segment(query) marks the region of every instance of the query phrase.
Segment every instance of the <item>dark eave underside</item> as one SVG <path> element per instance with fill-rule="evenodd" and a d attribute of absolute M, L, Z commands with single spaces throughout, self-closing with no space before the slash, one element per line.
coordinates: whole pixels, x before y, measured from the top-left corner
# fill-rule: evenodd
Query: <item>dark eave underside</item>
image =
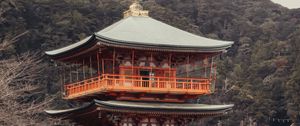
<path fill-rule="evenodd" d="M 232 109 L 233 105 L 213 105 L 193 104 L 189 104 L 167 103 L 152 103 L 134 102 L 112 101 L 104 101 L 94 100 L 93 102 L 88 105 L 81 107 L 72 109 L 62 110 L 52 110 L 46 111 L 46 113 L 55 117 L 58 116 L 58 117 L 72 115 L 74 113 L 84 113 L 90 111 L 96 111 L 94 110 L 102 111 L 120 113 L 126 113 L 147 114 L 169 115 L 175 115 L 173 114 L 180 115 L 202 116 L 205 115 L 221 115 Z"/>

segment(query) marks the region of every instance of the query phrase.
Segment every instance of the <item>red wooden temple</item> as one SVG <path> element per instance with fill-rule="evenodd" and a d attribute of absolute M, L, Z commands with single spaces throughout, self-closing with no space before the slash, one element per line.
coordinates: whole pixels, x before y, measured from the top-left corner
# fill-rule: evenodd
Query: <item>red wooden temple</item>
<path fill-rule="evenodd" d="M 233 105 L 215 105 L 193 104 L 185 102 L 190 99 L 195 99 L 202 95 L 208 95 L 214 91 L 214 85 L 216 81 L 216 65 L 214 61 L 214 57 L 226 51 L 234 42 L 224 41 L 210 39 L 195 35 L 171 26 L 156 20 L 148 16 L 148 11 L 143 10 L 139 2 L 135 1 L 130 7 L 129 11 L 124 12 L 124 18 L 108 27 L 80 41 L 68 46 L 55 50 L 46 52 L 46 54 L 56 61 L 59 65 L 63 66 L 61 78 L 63 86 L 63 99 L 89 103 L 85 106 L 64 110 L 50 110 L 46 112 L 54 117 L 70 119 L 82 125 L 90 125 L 143 126 L 164 126 L 187 125 L 193 120 L 197 120 L 206 117 L 222 116 L 232 109 Z"/>

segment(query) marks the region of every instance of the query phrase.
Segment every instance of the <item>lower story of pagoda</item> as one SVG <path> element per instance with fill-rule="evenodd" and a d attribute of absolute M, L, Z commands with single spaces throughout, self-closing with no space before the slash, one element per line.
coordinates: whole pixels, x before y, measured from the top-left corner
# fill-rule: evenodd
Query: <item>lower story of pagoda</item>
<path fill-rule="evenodd" d="M 222 116 L 228 114 L 232 109 L 233 105 L 211 105 L 199 104 L 177 103 L 164 103 L 142 102 L 137 102 L 115 101 L 105 101 L 96 100 L 86 105 L 81 107 L 64 110 L 48 110 L 45 112 L 53 117 L 53 118 L 68 119 L 72 121 L 78 125 L 87 126 L 187 126 L 192 123 L 200 120 L 204 118 L 215 117 Z"/>

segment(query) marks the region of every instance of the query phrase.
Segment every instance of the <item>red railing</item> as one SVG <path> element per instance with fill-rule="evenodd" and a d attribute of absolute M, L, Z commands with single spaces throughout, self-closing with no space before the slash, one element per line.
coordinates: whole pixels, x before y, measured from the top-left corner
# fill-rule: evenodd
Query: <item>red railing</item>
<path fill-rule="evenodd" d="M 64 99 L 70 99 L 77 98 L 82 96 L 89 95 L 97 93 L 112 92 L 118 92 L 122 91 L 127 92 L 131 92 L 156 93 L 181 94 L 200 95 L 210 93 L 210 87 L 211 79 L 184 78 L 175 78 L 163 77 L 141 76 L 117 75 L 106 74 L 101 76 L 89 79 L 71 84 L 65 85 L 65 94 Z"/>

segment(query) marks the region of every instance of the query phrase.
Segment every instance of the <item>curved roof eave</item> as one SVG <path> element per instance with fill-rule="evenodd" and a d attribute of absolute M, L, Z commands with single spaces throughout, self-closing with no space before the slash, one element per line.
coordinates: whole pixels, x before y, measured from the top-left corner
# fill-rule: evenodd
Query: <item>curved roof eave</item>
<path fill-rule="evenodd" d="M 152 50 L 156 50 L 180 52 L 196 52 L 200 53 L 202 52 L 206 53 L 207 52 L 219 52 L 224 51 L 232 46 L 233 42 L 229 42 L 229 41 L 225 44 L 221 46 L 207 46 L 209 47 L 201 46 L 191 46 L 173 45 L 162 44 L 156 43 L 150 44 L 146 43 L 134 42 L 119 40 L 114 39 L 103 36 L 96 34 L 95 33 L 96 39 L 100 40 L 100 44 L 102 44 L 110 46 L 123 47 L 139 49 Z"/>
<path fill-rule="evenodd" d="M 177 103 L 157 103 L 139 102 L 135 102 L 115 101 L 102 101 L 94 99 L 91 103 L 90 103 L 81 107 L 63 110 L 45 110 L 46 113 L 53 116 L 68 114 L 70 114 L 74 112 L 76 112 L 87 109 L 96 105 L 99 106 L 99 105 L 104 107 L 115 108 L 132 109 L 136 109 L 140 111 L 145 111 L 149 110 L 154 111 L 173 111 L 180 112 L 178 111 L 185 112 L 210 112 L 223 111 L 227 111 L 232 109 L 234 105 L 233 104 L 225 105 L 216 105 L 196 104 L 191 104 L 183 103 L 185 104 Z"/>
<path fill-rule="evenodd" d="M 180 29 L 167 24 L 163 22 L 157 20 L 150 17 L 132 16 L 123 19 L 111 25 L 100 31 L 95 33 L 98 37 L 103 39 L 110 40 L 116 42 L 120 42 L 120 44 L 125 44 L 149 46 L 149 45 L 157 47 L 173 47 L 193 48 L 205 49 L 212 48 L 212 50 L 215 48 L 225 47 L 229 47 L 234 43 L 231 41 L 227 41 L 212 39 L 200 36 Z"/>
<path fill-rule="evenodd" d="M 72 50 L 80 48 L 82 46 L 83 46 L 87 44 L 95 39 L 95 35 L 94 34 L 90 36 L 89 36 L 84 39 L 80 41 L 65 47 L 54 50 L 44 52 L 46 53 L 46 55 L 50 56 L 54 56 L 69 52 L 69 51 L 73 51 Z"/>
<path fill-rule="evenodd" d="M 79 48 L 95 40 L 95 39 L 99 40 L 100 44 L 111 46 L 120 47 L 130 48 L 139 49 L 152 50 L 165 51 L 184 52 L 196 52 L 200 53 L 202 52 L 206 53 L 207 52 L 220 52 L 224 51 L 228 48 L 230 48 L 233 43 L 234 42 L 229 42 L 225 45 L 212 47 L 207 47 L 187 46 L 170 45 L 162 44 L 153 44 L 141 43 L 125 41 L 112 39 L 113 38 L 108 38 L 97 34 L 93 34 L 93 35 L 86 38 L 78 42 L 62 48 L 50 51 L 46 51 L 45 53 L 49 56 L 55 56 L 64 54 L 70 52 Z"/>
<path fill-rule="evenodd" d="M 45 110 L 43 111 L 50 115 L 59 115 L 68 114 L 74 112 L 76 112 L 82 110 L 87 109 L 95 105 L 95 101 L 92 101 L 91 103 L 84 105 L 80 107 L 73 108 L 61 110 Z"/>
<path fill-rule="evenodd" d="M 234 105 L 233 104 L 225 105 L 212 105 L 202 104 L 180 103 L 156 103 L 148 102 L 150 103 L 144 102 L 137 102 L 119 101 L 106 101 L 94 100 L 95 103 L 99 105 L 103 105 L 103 106 L 119 108 L 132 109 L 151 110 L 155 111 L 156 110 L 175 111 L 192 111 L 196 112 L 215 111 L 224 111 L 232 109 L 232 108 Z"/>

